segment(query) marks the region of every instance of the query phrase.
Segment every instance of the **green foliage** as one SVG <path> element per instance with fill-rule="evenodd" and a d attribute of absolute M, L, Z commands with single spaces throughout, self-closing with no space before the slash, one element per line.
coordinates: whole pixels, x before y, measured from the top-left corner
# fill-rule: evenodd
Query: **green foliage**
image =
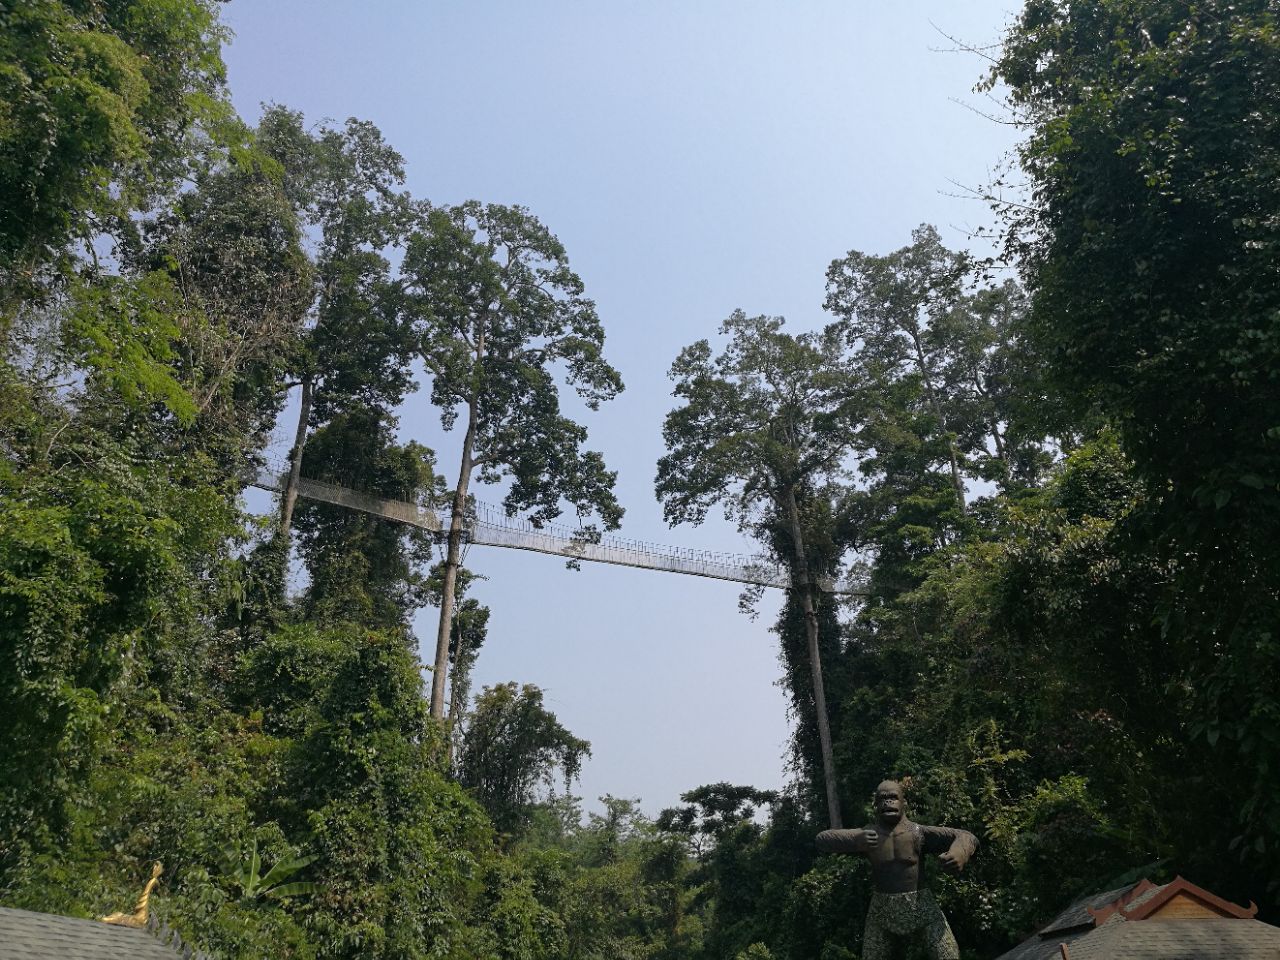
<path fill-rule="evenodd" d="M 559 517 L 561 500 L 569 502 L 582 517 L 597 512 L 607 530 L 617 528 L 623 514 L 612 494 L 613 476 L 598 453 L 580 450 L 587 430 L 561 414 L 553 369 L 562 365 L 568 383 L 592 410 L 622 391 L 621 377 L 603 358 L 604 333 L 593 302 L 585 297 L 583 281 L 571 270 L 561 242 L 523 208 L 472 203 L 432 211 L 410 241 L 403 269 L 418 320 L 421 356 L 432 378 L 431 396 L 447 429 L 453 426 L 461 409 L 467 411 L 467 429 L 481 482 L 496 482 L 505 474 L 512 482 L 502 502 L 510 512 L 526 512 L 535 523 Z"/>
<path fill-rule="evenodd" d="M 1275 409 L 1257 398 L 1272 395 L 1275 361 L 1277 205 L 1280 157 L 1273 104 L 1280 89 L 1276 11 L 1267 2 L 1189 4 L 1127 0 L 1102 4 L 1030 3 L 1012 30 L 993 76 L 1009 83 L 1010 102 L 1029 124 L 1030 134 L 1018 153 L 1037 202 L 1015 218 L 1012 240 L 1022 257 L 1035 304 L 1025 329 L 1063 395 L 1079 409 L 1097 405 L 1124 430 L 1126 446 L 1142 470 L 1171 478 L 1180 497 L 1213 501 L 1217 488 L 1265 504 L 1269 485 L 1237 489 L 1241 475 L 1268 476 L 1266 432 Z"/>
<path fill-rule="evenodd" d="M 372 124 L 352 118 L 340 129 L 323 124 L 306 130 L 302 115 L 277 105 L 266 109 L 256 132 L 257 148 L 278 172 L 283 196 L 308 235 L 314 287 L 307 327 L 291 358 L 291 374 L 315 388 L 309 427 L 320 427 L 340 413 L 379 411 L 387 415 L 413 384 L 406 365 L 414 350 L 411 324 L 404 308 L 401 286 L 393 280 L 389 258 L 401 256 L 406 234 L 416 221 L 415 203 L 397 189 L 404 181 L 403 160 Z"/>
<path fill-rule="evenodd" d="M 233 846 L 225 850 L 228 876 L 241 890 L 242 899 L 252 900 L 260 897 L 271 898 L 280 898 L 311 894 L 317 889 L 315 884 L 301 881 L 285 882 L 316 859 L 315 855 L 278 860 L 264 875 L 260 871 L 261 863 L 256 836 L 247 851 Z"/>
<path fill-rule="evenodd" d="M 285 741 L 287 749 L 278 759 L 276 790 L 265 812 L 293 836 L 305 837 L 318 858 L 310 870 L 318 891 L 301 905 L 319 941 L 338 956 L 427 956 L 430 942 L 454 951 L 467 939 L 468 904 L 475 894 L 488 845 L 489 827 L 478 807 L 443 777 L 436 760 L 439 734 L 427 716 L 419 663 L 399 635 L 345 628 L 321 633 L 304 624 L 274 635 L 245 658 L 246 703 L 271 704 L 262 714 L 263 731 Z"/>
<path fill-rule="evenodd" d="M 539 901 L 558 918 L 553 956 L 581 960 L 605 960 L 616 957 L 650 960 L 671 960 L 698 955 L 704 922 L 684 843 L 660 832 L 638 811 L 636 801 L 606 796 L 600 798 L 605 810 L 582 821 L 576 798 L 557 798 L 535 811 L 535 822 L 542 816 L 558 825 L 555 830 L 528 832 L 513 853 Z"/>
<path fill-rule="evenodd" d="M 90 917 L 129 906 L 151 861 L 167 864 L 154 909 L 216 956 L 828 960 L 855 957 L 870 886 L 865 863 L 814 854 L 819 710 L 807 666 L 825 661 L 840 793 L 859 798 L 887 773 L 904 781 L 915 817 L 974 829 L 984 849 L 961 876 L 930 878 L 966 947 L 993 954 L 1072 896 L 1170 868 L 1240 902 L 1280 889 L 1280 708 L 1277 704 L 1280 541 L 1280 135 L 1280 22 L 1269 0 L 1028 0 L 991 72 L 1028 135 L 1019 149 L 1029 202 L 1008 208 L 1007 248 L 1024 284 L 992 284 L 980 265 L 925 226 L 889 255 L 850 251 L 827 270 L 827 327 L 791 336 L 778 318 L 731 315 L 719 353 L 704 339 L 684 349 L 671 369 L 680 406 L 667 416 L 656 487 L 668 521 L 698 523 L 717 504 L 802 582 L 837 575 L 851 553 L 868 567 L 873 593 L 850 611 L 792 590 L 776 625 L 796 717 L 796 782 L 783 794 L 719 782 L 694 789 L 652 823 L 634 800 L 609 797 L 586 819 L 568 789 L 590 747 L 559 724 L 535 686 L 488 687 L 467 712 L 468 673 L 490 624 L 460 565 L 460 522 L 438 568 L 421 533 L 342 508 L 301 502 L 293 521 L 308 587 L 289 597 L 290 521 L 266 538 L 237 501 L 291 388 L 304 395 L 295 451 L 303 475 L 433 507 L 445 494 L 430 450 L 397 440 L 394 410 L 412 387 L 411 359 L 423 360 L 445 427 L 466 421 L 454 513 L 465 513 L 470 479 L 507 483 L 505 506 L 542 524 L 572 506 L 588 538 L 621 522 L 612 473 L 559 403 L 562 380 L 593 410 L 623 387 L 603 355 L 604 328 L 561 244 L 526 209 L 474 203 L 434 209 L 403 194 L 404 160 L 367 121 L 306 127 L 300 113 L 270 106 L 251 135 L 225 102 L 216 5 L 200 0 L 27 1 L 0 12 L 0 707 L 0 897 L 13 905 Z M 431 721 L 409 624 L 416 608 L 441 603 L 438 673 L 454 668 L 452 730 Z"/>
<path fill-rule="evenodd" d="M 778 800 L 777 793 L 723 782 L 704 786 L 682 794 L 683 807 L 664 809 L 656 822 L 659 829 L 688 835 L 693 841 L 695 852 L 701 852 L 702 841 L 718 842 L 739 825 L 752 820 L 758 808 Z"/>
<path fill-rule="evenodd" d="M 819 958 L 823 960 L 845 960 L 857 956 L 852 945 L 860 942 L 863 919 L 870 900 L 869 873 L 864 864 L 847 858 L 826 858 L 794 881 L 783 900 L 781 930 L 775 935 L 781 946 L 780 956 Z"/>
<path fill-rule="evenodd" d="M 310 501 L 301 501 L 294 518 L 299 552 L 311 577 L 302 602 L 305 616 L 318 622 L 350 622 L 375 628 L 407 630 L 411 613 L 428 602 L 429 594 L 423 570 L 431 560 L 431 543 L 426 531 L 341 507 Z M 436 505 L 441 482 L 435 475 L 433 452 L 415 442 L 401 445 L 394 438 L 394 420 L 374 409 L 364 408 L 334 415 L 308 439 L 304 476 L 390 499 L 417 501 L 427 508 Z"/>
<path fill-rule="evenodd" d="M 500 943 L 514 956 L 550 954 L 538 926 L 515 921 L 499 930 L 484 908 L 488 888 L 519 912 L 528 883 L 495 852 L 489 820 L 440 767 L 440 732 L 426 721 L 420 664 L 408 645 L 407 618 L 428 593 L 419 576 L 428 544 L 387 523 L 304 509 L 300 520 L 312 588 L 294 605 L 281 596 L 279 541 L 258 544 L 235 502 L 284 397 L 284 376 L 301 366 L 318 387 L 314 474 L 391 495 L 433 495 L 431 452 L 395 442 L 386 409 L 409 384 L 392 336 L 370 343 L 394 305 L 384 267 L 363 246 L 405 213 L 403 198 L 387 195 L 384 210 L 370 212 L 348 188 L 353 179 L 397 176 L 398 161 L 368 125 L 351 122 L 342 136 L 322 135 L 305 177 L 271 138 L 288 139 L 292 114 L 268 114 L 260 153 L 173 147 L 193 172 L 188 190 L 158 202 L 150 218 L 131 226 L 110 273 L 87 268 L 61 291 L 49 285 L 5 322 L 0 407 L 0 717 L 11 737 L 0 771 L 0 893 L 7 903 L 87 917 L 132 904 L 140 865 L 159 859 L 168 867 L 153 907 L 203 948 L 225 956 L 470 957 L 485 944 Z M 319 276 L 326 278 L 332 343 L 300 342 Z M 301 226 L 312 221 L 330 226 L 314 263 Z M 245 851 L 228 870 L 225 848 Z"/>
<path fill-rule="evenodd" d="M 162 402 L 183 426 L 190 426 L 196 418 L 196 403 L 174 371 L 175 347 L 181 332 L 176 316 L 183 309 L 182 298 L 168 275 L 156 271 L 133 280 L 118 277 L 104 278 L 95 284 L 80 284 L 72 289 L 73 304 L 68 312 L 65 329 L 69 347 L 108 389 L 133 405 Z"/>
<path fill-rule="evenodd" d="M 174 364 L 204 423 L 221 432 L 247 432 L 256 445 L 263 441 L 280 404 L 280 380 L 289 347 L 297 336 L 311 295 L 311 267 L 304 254 L 300 225 L 279 182 L 257 170 L 221 163 L 199 175 L 195 189 L 182 194 L 173 205 L 147 225 L 146 241 L 129 259 L 138 271 L 164 271 L 182 296 L 182 307 L 173 314 L 181 329 Z"/>
<path fill-rule="evenodd" d="M 1030 131 L 1018 154 L 1035 202 L 1011 215 L 1010 248 L 1019 256 L 1033 302 L 1022 336 L 1039 355 L 1065 411 L 1081 416 L 1096 412 L 1115 425 L 1147 496 L 1125 524 L 1139 552 L 1151 550 L 1170 574 L 1151 614 L 1160 621 L 1166 653 L 1161 682 L 1188 691 L 1184 733 L 1234 758 L 1238 851 L 1280 883 L 1262 851 L 1280 831 L 1275 755 L 1280 738 L 1275 697 L 1280 526 L 1279 394 L 1276 379 L 1280 364 L 1280 225 L 1280 115 L 1272 108 L 1280 94 L 1280 25 L 1274 3 L 1158 3 L 1141 0 L 1065 4 L 1034 1 L 1013 26 L 991 77 L 1007 84 L 1009 100 Z"/>
<path fill-rule="evenodd" d="M 468 716 L 457 759 L 458 781 L 481 803 L 499 830 L 514 834 L 529 821 L 538 786 L 552 787 L 557 771 L 563 774 L 566 790 L 579 773 L 582 761 L 590 755 L 590 743 L 574 736 L 560 724 L 554 714 L 544 708 L 542 691 L 534 685 L 519 686 L 513 682 L 485 688 L 476 698 L 475 707 Z"/>
<path fill-rule="evenodd" d="M 128 231 L 127 217 L 170 183 L 187 162 L 187 131 L 198 122 L 215 131 L 226 123 L 220 43 L 222 35 L 214 4 L 203 0 L 118 0 L 89 6 L 57 0 L 33 0 L 7 6 L 0 23 L 0 205 L 7 212 L 0 230 L 0 288 L 6 309 L 15 294 L 30 294 L 42 269 L 72 242 L 88 243 L 102 230 Z"/>
<path fill-rule="evenodd" d="M 829 328 L 817 334 L 787 335 L 781 318 L 753 317 L 737 310 L 719 329 L 729 340 L 720 356 L 715 356 L 707 339 L 685 348 L 672 366 L 670 376 L 676 383 L 674 393 L 684 404 L 667 415 L 663 430 L 668 452 L 659 462 L 655 488 L 669 523 L 700 523 L 712 505 L 723 504 L 727 515 L 745 529 L 761 532 L 782 512 L 787 489 L 815 488 L 825 481 L 842 477 L 851 448 L 850 435 L 861 413 L 856 369 L 846 362 L 837 332 Z"/>
<path fill-rule="evenodd" d="M 985 838 L 984 850 L 959 879 L 938 878 L 938 892 L 962 941 L 995 949 L 1073 896 L 1099 889 L 1134 866 L 1169 857 L 1216 889 L 1241 891 L 1248 881 L 1208 851 L 1226 846 L 1232 831 L 1220 818 L 1214 840 L 1193 825 L 1212 821 L 1213 785 L 1229 775 L 1222 755 L 1168 735 L 1191 718 L 1185 688 L 1168 682 L 1178 668 L 1154 613 L 1171 574 L 1153 550 L 1138 555 L 1126 520 L 1141 507 L 1141 486 L 1112 438 L 1103 438 L 1074 452 L 1043 492 L 1003 506 L 991 531 L 937 556 L 921 586 L 894 601 L 895 617 L 876 620 L 874 638 L 846 651 L 839 688 L 847 698 L 839 741 L 842 773 L 854 783 L 873 783 L 888 773 L 909 782 L 909 801 L 920 819 L 965 826 Z"/>
<path fill-rule="evenodd" d="M 67 808 L 95 760 L 103 724 L 122 701 L 121 683 L 139 672 L 167 685 L 182 667 L 166 662 L 170 647 L 188 628 L 201 600 L 188 577 L 217 573 L 206 552 L 230 531 L 231 511 L 209 491 L 200 463 L 139 457 L 142 437 L 120 443 L 73 422 L 65 425 L 50 459 L 5 478 L 0 501 L 0 643 L 4 666 L 0 668 L 4 722 L 11 739 L 3 760 L 0 836 L 5 864 L 19 863 L 65 829 Z"/>

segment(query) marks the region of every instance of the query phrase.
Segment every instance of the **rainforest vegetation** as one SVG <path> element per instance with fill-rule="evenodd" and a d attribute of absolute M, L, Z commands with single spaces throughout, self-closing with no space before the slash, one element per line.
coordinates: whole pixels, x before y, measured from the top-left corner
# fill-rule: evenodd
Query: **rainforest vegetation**
<path fill-rule="evenodd" d="M 230 106 L 214 0 L 23 0 L 0 12 L 0 903 L 91 917 L 130 905 L 154 860 L 166 864 L 156 908 L 191 941 L 225 958 L 856 959 L 868 887 L 864 864 L 815 855 L 812 836 L 835 819 L 863 823 L 869 784 L 900 775 L 919 820 L 970 828 L 984 844 L 968 871 L 934 884 L 960 941 L 974 957 L 992 956 L 1074 895 L 1173 870 L 1280 918 L 1280 11 L 1272 0 L 1027 0 L 982 79 L 1023 133 L 1006 184 L 989 184 L 1000 254 L 978 259 L 921 225 L 894 251 L 831 251 L 824 326 L 795 332 L 781 318 L 738 311 L 677 355 L 655 490 L 672 525 L 722 510 L 793 576 L 776 632 L 795 723 L 789 788 L 698 783 L 655 820 L 614 796 L 588 814 L 571 790 L 592 731 L 567 731 L 530 684 L 468 685 L 490 618 L 460 551 L 461 527 L 445 530 L 443 563 L 426 531 L 297 496 L 299 476 L 465 513 L 473 478 L 502 482 L 511 513 L 541 522 L 575 511 L 587 538 L 622 522 L 612 473 L 560 401 L 606 404 L 624 385 L 606 357 L 606 328 L 559 240 L 529 209 L 476 202 L 446 208 L 404 191 L 404 160 L 370 122 L 316 123 L 277 105 L 250 126 Z M 396 415 L 418 368 L 440 416 L 464 438 L 461 464 L 398 437 Z M 279 418 L 299 411 L 286 487 L 270 517 L 250 515 L 242 498 Z M 869 597 L 838 597 L 820 585 L 852 569 L 870 583 Z M 410 617 L 426 605 L 441 609 L 437 637 L 414 637 Z"/>

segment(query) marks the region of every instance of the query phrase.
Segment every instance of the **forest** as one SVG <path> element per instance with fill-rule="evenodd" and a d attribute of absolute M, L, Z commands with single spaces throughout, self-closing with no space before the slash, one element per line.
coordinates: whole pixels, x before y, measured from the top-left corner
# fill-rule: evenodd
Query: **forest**
<path fill-rule="evenodd" d="M 216 0 L 24 0 L 0 9 L 0 904 L 90 918 L 131 905 L 155 861 L 166 865 L 154 908 L 213 957 L 563 960 L 855 960 L 870 888 L 866 863 L 815 851 L 820 829 L 866 822 L 872 785 L 899 776 L 917 820 L 971 829 L 983 848 L 962 875 L 930 878 L 967 957 L 994 957 L 1077 895 L 1177 873 L 1280 921 L 1280 7 L 1272 0 L 1027 0 L 976 82 L 999 97 L 1021 137 L 1004 179 L 984 188 L 997 222 L 994 257 L 951 248 L 925 223 L 889 251 L 845 251 L 825 266 L 825 324 L 809 331 L 739 309 L 674 356 L 654 493 L 676 528 L 721 511 L 792 578 L 774 631 L 794 723 L 788 788 L 698 783 L 656 818 L 612 795 L 594 813 L 572 792 L 592 731 L 566 729 L 532 683 L 470 687 L 501 581 L 477 584 L 463 557 L 464 519 L 478 483 L 497 483 L 508 514 L 545 524 L 568 512 L 588 540 L 622 524 L 614 474 L 571 411 L 606 404 L 623 390 L 589 286 L 535 210 L 480 201 L 444 206 L 405 191 L 405 160 L 370 121 L 320 122 L 277 104 L 251 125 L 231 107 Z M 297 496 L 306 477 L 449 513 L 441 535 Z M 419 388 L 462 443 L 458 462 L 397 436 L 397 409 Z M 287 414 L 293 442 L 285 488 L 266 517 L 244 504 L 272 432 Z M 865 597 L 838 596 L 820 586 L 851 571 L 870 585 Z M 437 635 L 416 637 L 410 621 L 421 608 L 439 609 Z"/>

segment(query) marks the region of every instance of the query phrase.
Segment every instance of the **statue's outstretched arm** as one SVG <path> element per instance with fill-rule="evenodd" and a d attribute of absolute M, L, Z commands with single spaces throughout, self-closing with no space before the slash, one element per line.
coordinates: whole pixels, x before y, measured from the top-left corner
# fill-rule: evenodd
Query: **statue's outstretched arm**
<path fill-rule="evenodd" d="M 924 852 L 929 853 L 940 854 L 944 865 L 955 872 L 960 872 L 979 847 L 979 841 L 975 835 L 963 829 L 921 825 L 924 838 Z"/>
<path fill-rule="evenodd" d="M 868 848 L 868 831 L 864 829 L 831 829 L 818 834 L 816 841 L 816 846 L 820 852 L 829 853 L 865 853 Z"/>

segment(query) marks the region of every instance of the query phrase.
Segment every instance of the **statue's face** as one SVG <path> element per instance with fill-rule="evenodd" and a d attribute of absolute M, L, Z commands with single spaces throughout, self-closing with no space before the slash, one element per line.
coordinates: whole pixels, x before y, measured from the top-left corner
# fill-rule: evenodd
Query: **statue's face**
<path fill-rule="evenodd" d="M 874 810 L 878 819 L 890 824 L 895 824 L 901 820 L 904 812 L 903 808 L 902 789 L 896 782 L 886 781 L 877 788 L 874 800 Z"/>

